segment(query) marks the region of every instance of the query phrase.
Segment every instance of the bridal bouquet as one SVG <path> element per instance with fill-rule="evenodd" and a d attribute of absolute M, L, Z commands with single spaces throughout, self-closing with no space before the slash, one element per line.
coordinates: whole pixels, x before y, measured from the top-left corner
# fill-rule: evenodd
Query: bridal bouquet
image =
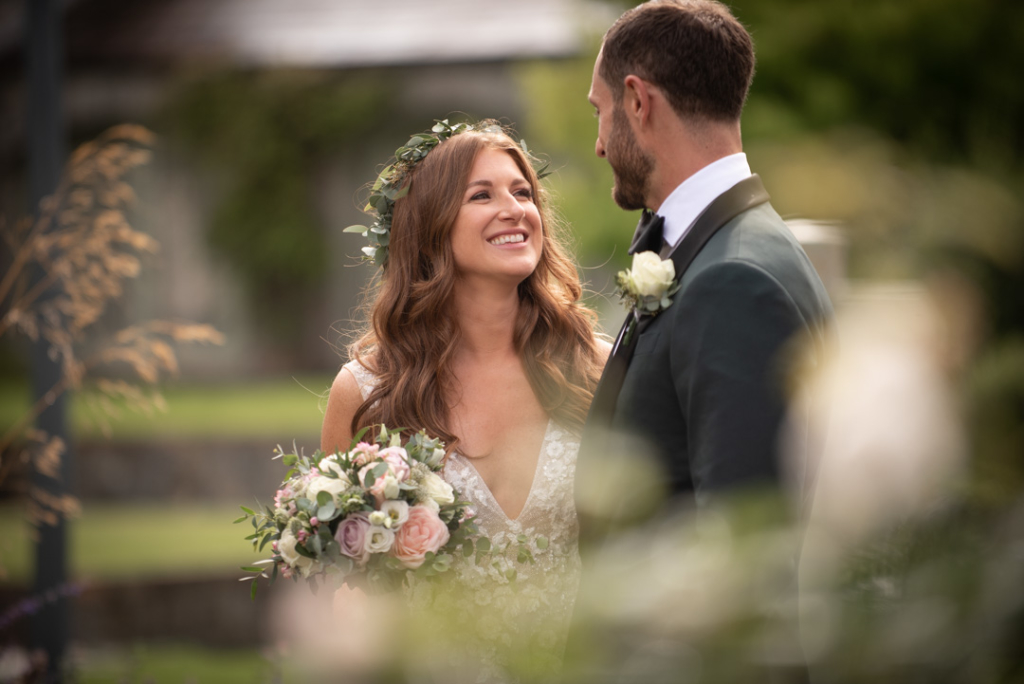
<path fill-rule="evenodd" d="M 306 578 L 315 591 L 317 578 L 331 576 L 340 582 L 355 583 L 374 593 L 395 589 L 410 576 L 430 578 L 449 571 L 456 549 L 482 564 L 492 552 L 489 540 L 479 536 L 471 508 L 440 475 L 445 444 L 421 431 L 402 444 L 400 430 L 389 431 L 382 425 L 374 443 L 362 441 L 367 429 L 357 434 L 349 451 L 325 455 L 319 451 L 310 457 L 277 448 L 276 454 L 290 469 L 274 498 L 274 504 L 259 512 L 243 506 L 244 515 L 234 522 L 250 521 L 255 531 L 247 537 L 260 552 L 270 545 L 272 557 L 242 570 L 259 574 L 241 579 L 252 580 L 252 597 L 256 593 L 257 577 Z"/>

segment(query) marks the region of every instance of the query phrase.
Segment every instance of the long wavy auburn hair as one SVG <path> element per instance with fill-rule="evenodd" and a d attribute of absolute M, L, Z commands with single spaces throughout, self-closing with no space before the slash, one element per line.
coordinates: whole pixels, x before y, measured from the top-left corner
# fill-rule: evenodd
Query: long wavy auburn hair
<path fill-rule="evenodd" d="M 544 191 L 524 150 L 494 122 L 486 121 L 437 145 L 408 175 L 408 194 L 395 203 L 388 260 L 379 278 L 367 291 L 368 328 L 349 350 L 351 355 L 376 375 L 376 386 L 353 416 L 351 431 L 378 424 L 415 430 L 423 429 L 446 442 L 450 452 L 460 440 L 449 427 L 449 406 L 458 389 L 452 366 L 461 335 L 453 299 L 459 275 L 450 238 L 474 162 L 481 149 L 494 149 L 508 152 L 530 185 L 542 220 L 543 250 L 535 271 L 518 286 L 519 308 L 512 338 L 535 396 L 549 416 L 565 428 L 581 430 L 603 365 L 593 334 L 594 314 L 580 304 L 581 286 L 576 269 L 556 231 Z"/>

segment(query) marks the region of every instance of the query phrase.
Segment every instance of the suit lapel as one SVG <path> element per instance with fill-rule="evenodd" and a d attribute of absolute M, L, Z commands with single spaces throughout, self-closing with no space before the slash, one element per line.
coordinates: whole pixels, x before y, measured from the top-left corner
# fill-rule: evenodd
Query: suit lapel
<path fill-rule="evenodd" d="M 741 213 L 761 204 L 768 202 L 770 198 L 757 174 L 755 174 L 740 182 L 714 200 L 695 220 L 682 240 L 671 250 L 670 255 L 674 263 L 677 278 L 681 278 L 689 266 L 710 239 L 719 229 Z"/>
<path fill-rule="evenodd" d="M 758 175 L 754 175 L 740 182 L 714 200 L 696 219 L 683 238 L 669 254 L 674 263 L 677 280 L 681 279 L 686 270 L 710 239 L 720 228 L 745 211 L 768 201 L 769 197 Z M 631 311 L 619 332 L 610 357 L 596 389 L 585 427 L 601 426 L 606 428 L 610 426 L 621 389 L 641 332 L 653 322 L 655 316 L 641 316 L 637 321 L 635 312 Z M 623 343 L 624 334 L 636 319 L 636 328 L 629 337 L 628 344 Z"/>

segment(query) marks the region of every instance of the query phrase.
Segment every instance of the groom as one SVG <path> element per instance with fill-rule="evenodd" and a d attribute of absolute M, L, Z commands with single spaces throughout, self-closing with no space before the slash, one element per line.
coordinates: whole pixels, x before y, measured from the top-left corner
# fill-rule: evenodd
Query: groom
<path fill-rule="evenodd" d="M 607 32 L 595 64 L 589 99 L 598 116 L 597 156 L 607 159 L 614 173 L 613 198 L 625 210 L 646 209 L 629 253 L 652 251 L 673 262 L 679 288 L 668 307 L 654 315 L 629 314 L 598 386 L 585 430 L 576 488 L 584 534 L 591 533 L 592 496 L 583 490 L 593 455 L 608 451 L 608 433 L 637 436 L 653 446 L 672 497 L 702 506 L 720 494 L 780 484 L 779 438 L 786 407 L 784 389 L 787 355 L 796 342 L 820 354 L 833 308 L 808 258 L 771 205 L 759 177 L 751 174 L 741 143 L 740 116 L 755 67 L 752 38 L 725 6 L 712 0 L 652 0 L 626 12 Z"/>

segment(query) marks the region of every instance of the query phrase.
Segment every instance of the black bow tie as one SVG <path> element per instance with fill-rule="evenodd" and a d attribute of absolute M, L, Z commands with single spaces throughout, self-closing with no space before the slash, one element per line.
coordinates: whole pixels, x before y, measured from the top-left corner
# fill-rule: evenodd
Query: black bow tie
<path fill-rule="evenodd" d="M 639 252 L 650 251 L 657 253 L 661 251 L 663 244 L 664 217 L 656 214 L 648 210 L 644 210 L 635 232 L 631 246 L 628 253 L 632 255 Z"/>

